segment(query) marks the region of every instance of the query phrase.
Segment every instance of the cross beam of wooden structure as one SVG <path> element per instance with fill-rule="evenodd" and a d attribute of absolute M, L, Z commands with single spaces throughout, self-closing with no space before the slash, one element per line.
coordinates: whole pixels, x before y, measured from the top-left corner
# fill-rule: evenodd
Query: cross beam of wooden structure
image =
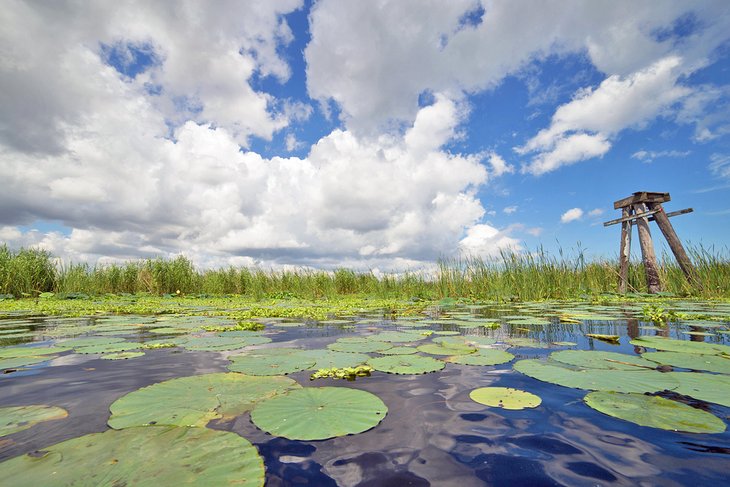
<path fill-rule="evenodd" d="M 670 217 L 693 212 L 692 207 L 666 214 L 661 204 L 671 200 L 669 193 L 644 192 L 636 192 L 630 196 L 614 202 L 614 208 L 622 211 L 622 217 L 604 223 L 604 227 L 621 223 L 621 232 L 619 282 L 618 291 L 625 294 L 627 285 L 631 240 L 632 226 L 636 224 L 638 233 L 649 293 L 656 293 L 662 290 L 658 271 L 658 267 L 648 222 L 655 221 L 662 232 L 687 279 L 692 283 L 698 284 L 694 268 L 669 220 Z"/>

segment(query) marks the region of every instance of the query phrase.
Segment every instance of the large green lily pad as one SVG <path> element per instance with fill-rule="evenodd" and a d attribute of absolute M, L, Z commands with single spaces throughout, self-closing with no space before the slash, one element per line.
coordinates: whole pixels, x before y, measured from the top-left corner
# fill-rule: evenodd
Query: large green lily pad
<path fill-rule="evenodd" d="M 39 356 L 55 354 L 70 350 L 70 347 L 53 346 L 43 347 L 37 347 L 17 346 L 15 347 L 4 347 L 0 348 L 0 359 L 25 357 L 32 356 Z"/>
<path fill-rule="evenodd" d="M 718 355 L 723 353 L 730 355 L 730 346 L 704 342 L 695 342 L 687 340 L 679 340 L 671 339 L 655 336 L 643 336 L 629 341 L 633 345 L 642 346 L 648 348 L 654 348 L 658 350 L 688 353 Z"/>
<path fill-rule="evenodd" d="M 392 348 L 378 352 L 383 355 L 409 355 L 414 354 L 418 351 L 415 347 L 407 346 L 394 346 Z"/>
<path fill-rule="evenodd" d="M 43 449 L 42 454 L 24 455 L 0 463 L 0 473 L 4 484 L 18 486 L 70 485 L 145 486 L 158 487 L 162 485 L 222 485 L 263 486 L 265 473 L 262 459 L 253 445 L 235 433 L 200 428 L 156 427 L 111 430 L 71 439 Z"/>
<path fill-rule="evenodd" d="M 182 345 L 185 349 L 193 351 L 219 351 L 236 350 L 248 346 L 268 343 L 272 341 L 270 338 L 261 336 L 241 337 L 232 337 L 208 336 L 206 337 L 199 337 L 191 338 Z"/>
<path fill-rule="evenodd" d="M 528 408 L 533 408 L 539 406 L 542 402 L 540 397 L 531 393 L 517 389 L 501 387 L 484 387 L 470 391 L 470 399 L 481 404 L 493 407 L 499 407 L 504 409 L 517 410 Z"/>
<path fill-rule="evenodd" d="M 302 350 L 299 354 L 303 357 L 314 360 L 316 364 L 309 369 L 341 368 L 350 367 L 355 367 L 366 363 L 370 356 L 362 353 L 347 352 L 343 352 L 325 349 L 313 349 L 309 350 Z"/>
<path fill-rule="evenodd" d="M 307 387 L 261 402 L 251 411 L 251 419 L 256 426 L 270 434 L 296 440 L 319 440 L 363 432 L 374 427 L 387 415 L 388 407 L 374 394 L 360 390 L 341 387 Z"/>
<path fill-rule="evenodd" d="M 419 341 L 425 339 L 425 337 L 419 333 L 415 332 L 386 331 L 373 335 L 373 339 L 383 342 L 405 343 Z"/>
<path fill-rule="evenodd" d="M 641 369 L 636 371 L 603 369 L 579 369 L 566 367 L 557 362 L 543 362 L 531 359 L 515 362 L 514 369 L 524 374 L 539 380 L 567 387 L 580 389 L 625 392 L 652 392 L 676 389 L 679 384 L 670 374 Z"/>
<path fill-rule="evenodd" d="M 613 352 L 601 351 L 577 350 L 565 350 L 554 352 L 550 356 L 551 359 L 570 365 L 584 368 L 626 370 L 631 370 L 635 371 L 645 367 L 655 368 L 656 364 L 648 360 L 635 356 Z"/>
<path fill-rule="evenodd" d="M 613 392 L 590 392 L 584 399 L 585 403 L 592 408 L 608 415 L 644 426 L 668 430 L 695 433 L 720 433 L 726 430 L 724 422 L 710 413 L 681 403 L 656 396 L 649 396 L 642 394 L 625 394 Z"/>
<path fill-rule="evenodd" d="M 229 357 L 232 362 L 227 368 L 232 371 L 257 376 L 284 375 L 298 371 L 309 369 L 315 365 L 316 361 L 300 354 L 294 349 L 272 348 L 261 349 Z"/>
<path fill-rule="evenodd" d="M 701 354 L 697 354 L 674 352 L 649 352 L 642 354 L 642 358 L 661 364 L 690 369 L 695 370 L 702 370 L 719 373 L 730 374 L 730 356 L 724 356 Z"/>
<path fill-rule="evenodd" d="M 143 344 L 130 342 L 116 342 L 105 344 L 101 343 L 97 345 L 93 345 L 75 348 L 74 352 L 81 354 L 98 354 L 117 353 L 140 349 Z"/>
<path fill-rule="evenodd" d="M 466 344 L 462 339 L 453 339 L 449 341 L 443 340 L 440 342 L 425 344 L 417 347 L 419 351 L 427 354 L 434 355 L 448 356 L 470 354 L 476 352 L 476 348 Z"/>
<path fill-rule="evenodd" d="M 379 341 L 369 341 L 363 342 L 336 342 L 328 345 L 327 348 L 334 351 L 353 353 L 360 353 L 377 352 L 391 348 L 393 346 L 391 343 Z"/>
<path fill-rule="evenodd" d="M 50 355 L 46 355 L 42 356 L 29 356 L 10 358 L 4 359 L 0 359 L 0 370 L 11 369 L 33 365 L 51 360 L 57 357 L 56 356 Z"/>
<path fill-rule="evenodd" d="M 291 389 L 300 387 L 294 380 L 284 377 L 256 377 L 235 373 L 214 373 L 173 379 L 139 389 L 119 398 L 110 406 L 111 416 L 107 424 L 113 428 L 118 429 L 136 426 L 159 425 L 188 426 L 204 426 L 212 419 L 237 416 L 251 409 L 255 403 Z"/>
<path fill-rule="evenodd" d="M 66 418 L 68 414 L 66 410 L 60 407 L 44 405 L 29 405 L 25 406 L 4 407 L 0 409 L 0 437 L 15 433 L 29 428 L 40 422 Z"/>
<path fill-rule="evenodd" d="M 701 373 L 683 372 L 671 372 L 666 374 L 678 382 L 678 387 L 674 389 L 674 392 L 690 396 L 696 399 L 725 406 L 730 408 L 730 376 Z"/>
<path fill-rule="evenodd" d="M 421 374 L 433 372 L 443 369 L 445 365 L 443 361 L 428 357 L 417 355 L 397 355 L 393 356 L 378 357 L 368 360 L 367 364 L 379 371 L 388 373 L 399 374 Z"/>
<path fill-rule="evenodd" d="M 449 357 L 445 359 L 448 362 L 464 365 L 481 366 L 487 366 L 496 365 L 509 362 L 516 357 L 512 354 L 505 351 L 493 349 L 479 349 L 476 353 L 465 355 L 458 355 Z"/>

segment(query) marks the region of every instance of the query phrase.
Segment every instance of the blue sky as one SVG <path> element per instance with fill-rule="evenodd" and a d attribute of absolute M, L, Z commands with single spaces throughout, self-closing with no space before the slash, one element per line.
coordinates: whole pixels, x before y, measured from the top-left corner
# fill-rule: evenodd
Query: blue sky
<path fill-rule="evenodd" d="M 102 262 L 184 254 L 203 267 L 233 265 L 337 267 L 342 266 L 389 271 L 427 267 L 440 257 L 470 254 L 491 257 L 506 249 L 527 253 L 541 246 L 551 252 L 580 247 L 593 257 L 617 255 L 619 227 L 604 228 L 600 222 L 619 217 L 611 202 L 638 190 L 670 192 L 669 211 L 692 206 L 696 212 L 672 219 L 682 240 L 724 249 L 730 235 L 730 8 L 727 2 L 543 2 L 526 10 L 514 2 L 445 1 L 279 1 L 267 2 L 178 2 L 173 4 L 132 2 L 116 5 L 15 2 L 0 14 L 5 27 L 0 35 L 0 175 L 0 240 L 8 245 L 46 248 L 66 261 Z M 51 20 L 58 29 L 43 28 Z"/>

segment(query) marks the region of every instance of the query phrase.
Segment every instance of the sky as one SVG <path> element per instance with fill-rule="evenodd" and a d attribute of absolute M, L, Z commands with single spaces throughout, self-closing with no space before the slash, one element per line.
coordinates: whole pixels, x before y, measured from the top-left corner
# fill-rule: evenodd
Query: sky
<path fill-rule="evenodd" d="M 620 228 L 600 224 L 619 216 L 612 203 L 637 191 L 670 192 L 667 211 L 693 207 L 695 212 L 671 219 L 681 240 L 725 251 L 730 237 L 730 5 L 729 1 L 620 1 L 331 0 L 50 2 L 6 0 L 0 13 L 0 242 L 12 248 L 39 247 L 66 261 L 97 263 L 185 255 L 202 268 L 229 266 L 351 268 L 390 272 L 423 268 L 442 258 L 499 255 L 500 251 L 568 253 L 581 249 L 590 258 L 616 258 Z M 665 247 L 657 227 L 652 229 L 658 250 Z"/>

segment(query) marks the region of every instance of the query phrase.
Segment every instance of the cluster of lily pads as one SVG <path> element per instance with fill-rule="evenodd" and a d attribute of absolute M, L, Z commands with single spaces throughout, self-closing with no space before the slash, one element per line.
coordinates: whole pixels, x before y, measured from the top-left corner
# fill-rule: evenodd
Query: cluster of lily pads
<path fill-rule="evenodd" d="M 526 359 L 514 363 L 514 370 L 544 382 L 591 391 L 584 397 L 585 404 L 603 413 L 644 426 L 696 433 L 724 432 L 726 423 L 711 413 L 659 395 L 665 391 L 730 408 L 730 347 L 723 344 L 644 336 L 630 342 L 644 351 L 641 356 L 602 351 L 565 350 L 577 345 L 544 332 L 552 327 L 577 327 L 586 323 L 619 322 L 642 313 L 640 305 L 617 306 L 557 305 L 553 303 L 530 303 L 512 307 L 484 306 L 437 308 L 424 315 L 390 317 L 376 316 L 320 320 L 268 317 L 246 322 L 224 317 L 200 315 L 118 316 L 45 320 L 44 325 L 20 315 L 0 322 L 0 345 L 0 369 L 8 371 L 49 361 L 63 353 L 94 354 L 103 359 L 137 359 L 158 348 L 180 348 L 191 352 L 228 353 L 228 372 L 178 378 L 150 385 L 121 397 L 110 406 L 109 430 L 68 440 L 44 449 L 42 455 L 25 455 L 0 463 L 0 474 L 8 482 L 41 485 L 51 476 L 60 483 L 73 481 L 82 472 L 94 471 L 90 483 L 182 483 L 193 479 L 213 485 L 228 483 L 261 485 L 264 478 L 264 463 L 253 445 L 239 435 L 207 428 L 209 421 L 230 419 L 248 413 L 255 426 L 270 434 L 294 440 L 311 441 L 364 432 L 380 424 L 389 409 L 375 394 L 348 387 L 303 387 L 287 375 L 303 371 L 312 371 L 311 378 L 365 378 L 375 371 L 401 375 L 439 372 L 447 366 L 491 366 L 510 363 L 516 357 L 506 349 L 558 348 L 545 359 Z M 54 406 L 28 405 L 0 408 L 0 437 L 22 431 L 40 422 L 65 418 L 68 412 Z M 345 334 L 322 349 L 305 349 L 271 343 L 278 329 L 319 325 L 336 326 Z M 529 392 L 506 387 L 480 387 L 469 392 L 471 400 L 489 407 L 510 410 L 541 406 L 541 398 Z M 720 306 L 710 311 L 690 308 L 681 315 L 691 321 L 692 328 L 727 332 L 730 307 Z M 582 336 L 618 344 L 617 335 L 584 332 Z M 154 455 L 165 468 L 148 465 L 146 457 Z M 666 371 L 666 366 L 703 372 Z M 655 330 L 654 324 L 644 322 L 644 330 Z M 359 334 L 345 332 L 359 326 Z"/>

